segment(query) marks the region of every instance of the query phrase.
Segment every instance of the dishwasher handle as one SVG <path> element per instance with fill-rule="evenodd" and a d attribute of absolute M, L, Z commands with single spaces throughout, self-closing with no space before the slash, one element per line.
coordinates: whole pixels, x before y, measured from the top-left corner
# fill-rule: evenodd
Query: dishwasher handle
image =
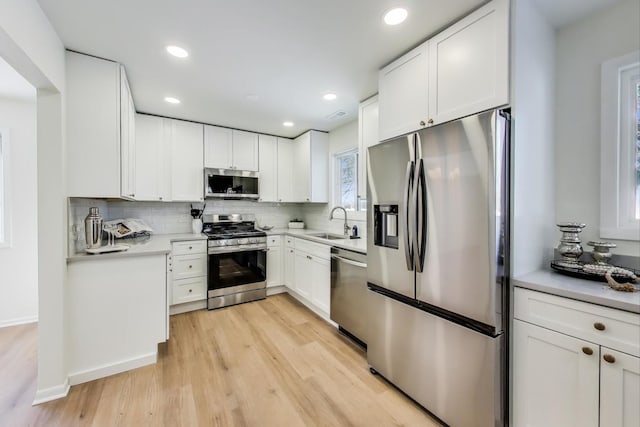
<path fill-rule="evenodd" d="M 367 264 L 365 263 L 360 262 L 352 260 L 336 255 L 331 255 L 331 258 L 345 263 L 354 266 L 362 268 L 367 268 Z"/>

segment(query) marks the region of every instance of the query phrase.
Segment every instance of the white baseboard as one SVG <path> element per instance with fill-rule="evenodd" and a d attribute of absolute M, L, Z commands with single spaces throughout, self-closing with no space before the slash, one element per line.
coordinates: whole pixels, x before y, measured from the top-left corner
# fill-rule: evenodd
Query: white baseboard
<path fill-rule="evenodd" d="M 81 372 L 77 372 L 69 375 L 69 382 L 71 385 L 75 385 L 91 381 L 109 376 L 148 365 L 153 364 L 157 362 L 157 351 L 152 353 L 126 360 L 113 364 L 103 366 Z"/>
<path fill-rule="evenodd" d="M 269 296 L 287 292 L 287 290 L 286 286 L 282 285 L 278 286 L 266 287 L 267 296 Z"/>
<path fill-rule="evenodd" d="M 4 320 L 0 321 L 0 328 L 20 325 L 32 323 L 34 323 L 38 321 L 38 317 L 39 316 L 35 315 L 33 316 L 29 316 L 11 319 Z"/>
<path fill-rule="evenodd" d="M 205 299 L 203 300 L 195 301 L 169 306 L 169 315 L 179 314 L 183 313 L 207 308 L 207 300 Z"/>
<path fill-rule="evenodd" d="M 33 403 L 33 405 L 37 405 L 43 403 L 61 398 L 66 397 L 69 391 L 70 387 L 69 378 L 62 385 L 56 386 L 49 388 L 41 390 L 37 390 Z"/>

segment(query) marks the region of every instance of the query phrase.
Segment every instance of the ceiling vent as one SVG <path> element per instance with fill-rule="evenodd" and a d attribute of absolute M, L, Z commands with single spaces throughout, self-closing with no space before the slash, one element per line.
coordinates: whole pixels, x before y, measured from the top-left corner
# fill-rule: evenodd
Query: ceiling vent
<path fill-rule="evenodd" d="M 339 110 L 335 112 L 327 116 L 326 115 L 326 119 L 331 120 L 339 119 L 347 115 L 347 112 L 346 112 L 342 110 Z"/>

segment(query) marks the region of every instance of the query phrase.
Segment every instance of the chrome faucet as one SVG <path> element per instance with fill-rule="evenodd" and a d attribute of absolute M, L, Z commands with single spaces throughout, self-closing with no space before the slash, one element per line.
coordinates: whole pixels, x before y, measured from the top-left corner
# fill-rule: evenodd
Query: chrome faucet
<path fill-rule="evenodd" d="M 349 232 L 351 228 L 348 224 L 347 221 L 347 212 L 345 208 L 341 206 L 337 206 L 332 209 L 330 213 L 329 220 L 332 220 L 334 212 L 338 209 L 342 209 L 344 212 L 344 235 L 347 236 L 349 235 Z"/>

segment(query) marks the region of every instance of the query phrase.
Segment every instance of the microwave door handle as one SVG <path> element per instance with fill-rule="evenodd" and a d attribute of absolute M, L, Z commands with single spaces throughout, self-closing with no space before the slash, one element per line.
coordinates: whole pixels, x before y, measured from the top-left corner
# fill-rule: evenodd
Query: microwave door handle
<path fill-rule="evenodd" d="M 405 241 L 405 258 L 407 270 L 412 271 L 414 268 L 414 251 L 413 240 L 411 237 L 411 232 L 413 227 L 411 227 L 411 197 L 413 192 L 414 182 L 414 162 L 410 160 L 407 164 L 405 179 L 404 199 L 405 207 L 404 217 L 405 229 L 404 243 Z"/>
<path fill-rule="evenodd" d="M 423 159 L 419 159 L 417 168 L 415 182 L 414 201 L 416 210 L 415 215 L 416 224 L 414 233 L 415 243 L 415 251 L 414 249 L 416 270 L 419 273 L 423 272 L 426 252 L 427 230 L 427 202 L 426 179 Z"/>

